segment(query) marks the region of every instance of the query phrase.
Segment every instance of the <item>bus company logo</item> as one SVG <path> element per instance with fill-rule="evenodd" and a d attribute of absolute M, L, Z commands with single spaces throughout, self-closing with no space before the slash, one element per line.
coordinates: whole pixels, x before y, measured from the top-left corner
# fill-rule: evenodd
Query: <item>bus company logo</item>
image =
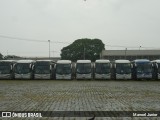
<path fill-rule="evenodd" d="M 11 112 L 2 112 L 2 117 L 12 117 L 11 114 Z"/>

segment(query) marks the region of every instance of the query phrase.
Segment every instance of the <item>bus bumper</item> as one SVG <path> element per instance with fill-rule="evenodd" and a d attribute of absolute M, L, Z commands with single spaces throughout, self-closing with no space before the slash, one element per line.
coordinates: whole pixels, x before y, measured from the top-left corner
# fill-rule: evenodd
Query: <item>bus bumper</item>
<path fill-rule="evenodd" d="M 131 74 L 116 74 L 116 79 L 132 79 Z"/>
<path fill-rule="evenodd" d="M 15 79 L 32 79 L 31 74 L 15 74 Z"/>
<path fill-rule="evenodd" d="M 158 79 L 160 79 L 160 73 L 158 73 Z"/>
<path fill-rule="evenodd" d="M 10 74 L 0 74 L 0 79 L 12 79 L 12 78 Z"/>
<path fill-rule="evenodd" d="M 51 75 L 49 74 L 34 74 L 34 79 L 51 79 Z"/>
<path fill-rule="evenodd" d="M 111 74 L 99 74 L 95 73 L 95 79 L 111 79 Z"/>
<path fill-rule="evenodd" d="M 65 80 L 69 79 L 67 80 L 71 79 L 71 74 L 63 75 L 56 74 L 56 79 L 59 80 L 57 79 L 62 80 L 67 79 Z"/>
<path fill-rule="evenodd" d="M 90 74 L 76 74 L 76 79 L 92 79 L 92 75 Z"/>
<path fill-rule="evenodd" d="M 152 79 L 152 74 L 138 74 L 137 77 L 137 79 Z"/>

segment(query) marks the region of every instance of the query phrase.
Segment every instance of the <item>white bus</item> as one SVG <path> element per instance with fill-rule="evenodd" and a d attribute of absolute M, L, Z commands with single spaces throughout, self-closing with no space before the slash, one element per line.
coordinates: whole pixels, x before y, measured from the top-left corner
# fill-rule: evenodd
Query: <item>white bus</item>
<path fill-rule="evenodd" d="M 54 75 L 53 77 L 54 73 L 53 75 L 54 70 L 54 66 L 55 62 L 51 60 L 37 60 L 34 65 L 33 69 L 34 73 L 34 79 L 53 79 Z"/>
<path fill-rule="evenodd" d="M 128 60 L 115 60 L 114 64 L 113 68 L 114 66 L 114 78 L 117 79 L 132 79 L 132 65 L 130 61 Z"/>
<path fill-rule="evenodd" d="M 67 79 L 73 79 L 72 66 L 72 62 L 69 60 L 58 60 L 55 66 L 55 78 L 58 79 L 62 79 L 60 80 Z"/>
<path fill-rule="evenodd" d="M 0 79 L 13 79 L 13 64 L 16 62 L 13 60 L 0 60 Z"/>
<path fill-rule="evenodd" d="M 15 63 L 14 68 L 14 78 L 17 79 L 33 79 L 33 71 L 32 67 L 35 61 L 33 60 L 19 60 Z"/>
<path fill-rule="evenodd" d="M 109 60 L 96 60 L 95 63 L 94 67 L 95 65 L 94 70 L 94 79 L 111 79 L 111 68 L 112 66 Z"/>
<path fill-rule="evenodd" d="M 76 74 L 76 79 L 92 79 L 93 77 L 93 70 L 92 70 L 93 68 L 92 64 L 90 60 L 77 60 L 75 72 Z"/>
<path fill-rule="evenodd" d="M 153 65 L 153 79 L 157 79 L 155 80 L 160 79 L 160 60 L 154 60 L 152 61 Z"/>

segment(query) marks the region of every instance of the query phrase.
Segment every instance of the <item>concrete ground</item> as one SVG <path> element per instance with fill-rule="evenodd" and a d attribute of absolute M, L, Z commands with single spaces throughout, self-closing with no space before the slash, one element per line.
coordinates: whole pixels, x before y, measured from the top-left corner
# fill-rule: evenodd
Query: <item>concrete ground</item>
<path fill-rule="evenodd" d="M 79 81 L 73 80 L 75 81 L 65 81 L 59 80 L 61 81 L 49 80 L 0 80 L 0 111 L 160 111 L 160 81 L 143 81 L 115 81 L 117 80 L 111 81 L 112 80 L 106 81 L 85 81 L 83 80 Z M 123 118 L 119 118 L 111 117 L 113 118 L 101 117 L 96 117 L 95 120 L 106 120 L 110 119 L 117 120 L 125 119 L 127 120 L 134 119 L 138 120 L 149 119 L 159 119 L 155 117 L 149 118 L 139 117 L 131 118 L 127 117 Z M 42 118 L 40 119 L 59 120 L 86 120 L 91 117 L 52 117 L 48 118 Z M 23 118 L 27 120 L 32 118 Z M 9 119 L 15 119 L 14 117 Z"/>

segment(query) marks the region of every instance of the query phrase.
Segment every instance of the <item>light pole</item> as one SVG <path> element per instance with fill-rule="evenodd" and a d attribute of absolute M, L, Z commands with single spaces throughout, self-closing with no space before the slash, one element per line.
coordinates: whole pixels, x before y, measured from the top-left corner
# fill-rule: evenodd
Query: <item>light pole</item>
<path fill-rule="evenodd" d="M 84 49 L 83 56 L 85 61 L 85 45 L 83 45 Z"/>
<path fill-rule="evenodd" d="M 126 60 L 126 56 L 127 48 L 125 48 L 125 58 Z"/>
<path fill-rule="evenodd" d="M 49 59 L 50 57 L 50 40 L 48 40 L 49 44 Z"/>

